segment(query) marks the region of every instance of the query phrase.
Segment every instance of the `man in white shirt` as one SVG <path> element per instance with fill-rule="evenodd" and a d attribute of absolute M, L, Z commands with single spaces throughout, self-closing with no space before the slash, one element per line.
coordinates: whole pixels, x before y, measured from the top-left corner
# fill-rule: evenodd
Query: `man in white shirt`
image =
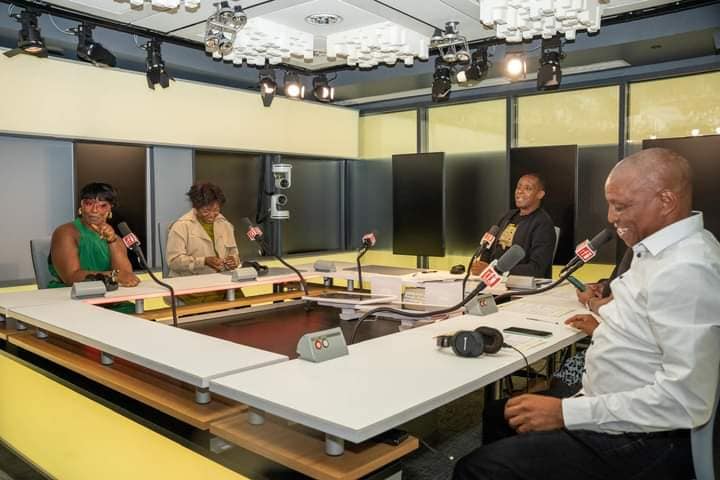
<path fill-rule="evenodd" d="M 626 158 L 611 171 L 605 186 L 609 221 L 634 254 L 630 270 L 610 283 L 614 300 L 600 308 L 601 319 L 587 353 L 583 387 L 579 396 L 562 399 L 546 395 L 521 395 L 508 400 L 504 408 L 505 428 L 516 434 L 479 448 L 458 462 L 453 476 L 457 479 L 543 479 L 570 478 L 693 479 L 689 429 L 705 424 L 712 414 L 720 357 L 720 243 L 704 228 L 702 213 L 691 211 L 691 173 L 687 160 L 668 149 L 648 149 Z"/>

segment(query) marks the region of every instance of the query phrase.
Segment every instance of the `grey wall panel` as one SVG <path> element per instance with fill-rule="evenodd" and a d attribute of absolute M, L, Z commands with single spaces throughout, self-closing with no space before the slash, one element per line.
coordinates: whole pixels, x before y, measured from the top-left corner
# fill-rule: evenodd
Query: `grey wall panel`
<path fill-rule="evenodd" d="M 29 239 L 50 236 L 56 227 L 73 219 L 73 193 L 72 142 L 0 136 L 0 169 L 2 173 L 3 184 L 0 195 L 0 216 L 3 225 L 2 240 L 0 251 L 0 282 L 16 282 L 34 279 L 33 271 L 29 248 Z"/>
<path fill-rule="evenodd" d="M 604 194 L 604 184 L 608 174 L 617 161 L 618 150 L 617 145 L 605 145 L 583 146 L 578 148 L 578 197 L 575 230 L 575 238 L 578 242 L 587 238 L 591 238 L 601 230 L 609 225 L 607 221 L 607 204 Z M 592 262 L 596 263 L 615 263 L 616 245 L 615 239 L 610 244 L 602 248 Z"/>
<path fill-rule="evenodd" d="M 320 160 L 282 157 L 282 162 L 292 164 L 292 185 L 290 189 L 281 191 L 288 196 L 288 208 L 290 212 L 290 219 L 282 222 L 283 251 L 288 254 L 343 249 L 342 230 L 341 226 L 342 214 L 341 210 L 343 203 L 341 199 L 342 166 L 343 160 Z"/>
<path fill-rule="evenodd" d="M 446 255 L 465 255 L 470 256 L 477 247 L 482 236 L 502 215 L 509 207 L 508 201 L 507 170 L 506 155 L 504 151 L 495 152 L 446 155 Z"/>
<path fill-rule="evenodd" d="M 350 247 L 355 249 L 359 248 L 362 235 L 368 232 L 375 232 L 378 242 L 376 248 L 390 250 L 393 244 L 392 191 L 392 167 L 391 158 L 381 160 L 354 160 L 348 161 L 348 179 L 347 194 L 349 199 L 348 218 L 348 227 L 350 238 Z"/>
<path fill-rule="evenodd" d="M 177 148 L 153 147 L 153 193 L 154 225 L 152 229 L 154 238 L 157 234 L 157 223 L 168 223 L 174 221 L 191 208 L 191 204 L 185 195 L 193 181 L 193 149 Z M 155 253 L 154 258 L 156 267 L 160 266 L 159 240 L 155 237 Z"/>

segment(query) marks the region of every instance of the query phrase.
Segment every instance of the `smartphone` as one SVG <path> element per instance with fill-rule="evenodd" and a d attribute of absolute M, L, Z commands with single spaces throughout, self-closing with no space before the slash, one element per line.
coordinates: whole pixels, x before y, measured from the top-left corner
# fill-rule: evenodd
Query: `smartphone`
<path fill-rule="evenodd" d="M 524 335 L 542 337 L 547 337 L 552 336 L 552 332 L 518 327 L 508 327 L 503 330 L 504 332 L 516 334 L 520 335 Z"/>
<path fill-rule="evenodd" d="M 586 285 L 579 280 L 575 277 L 571 275 L 570 274 L 567 278 L 568 282 L 570 283 L 577 289 L 581 292 L 585 292 L 587 289 Z"/>
<path fill-rule="evenodd" d="M 400 445 L 403 441 L 407 439 L 409 435 L 407 431 L 402 430 L 394 428 L 382 433 L 371 439 L 376 442 L 395 446 Z"/>

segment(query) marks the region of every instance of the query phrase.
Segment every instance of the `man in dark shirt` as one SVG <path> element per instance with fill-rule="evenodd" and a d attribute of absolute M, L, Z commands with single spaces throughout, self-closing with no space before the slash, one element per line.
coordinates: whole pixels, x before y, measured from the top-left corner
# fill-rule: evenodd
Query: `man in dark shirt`
<path fill-rule="evenodd" d="M 519 178 L 515 191 L 515 200 L 516 208 L 511 210 L 504 215 L 497 224 L 501 232 L 490 250 L 485 252 L 473 265 L 470 271 L 477 276 L 491 261 L 500 257 L 511 246 L 516 244 L 521 246 L 526 252 L 526 257 L 509 272 L 514 275 L 534 276 L 540 278 L 550 278 L 556 238 L 553 221 L 545 210 L 541 208 L 541 202 L 546 194 L 543 179 L 536 173 L 529 173 Z"/>

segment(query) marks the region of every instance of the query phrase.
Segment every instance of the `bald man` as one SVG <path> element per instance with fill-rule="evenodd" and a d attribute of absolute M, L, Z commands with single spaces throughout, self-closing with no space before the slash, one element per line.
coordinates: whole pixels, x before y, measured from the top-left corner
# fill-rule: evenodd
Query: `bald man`
<path fill-rule="evenodd" d="M 483 428 L 492 428 L 495 438 L 511 435 L 479 448 L 458 462 L 453 476 L 457 479 L 587 479 L 623 478 L 642 479 L 694 479 L 688 430 L 706 424 L 712 413 L 720 359 L 720 245 L 711 233 L 704 229 L 702 213 L 691 211 L 691 174 L 688 161 L 667 149 L 648 149 L 624 159 L 609 173 L 605 186 L 609 220 L 620 237 L 634 252 L 631 268 L 610 283 L 613 300 L 599 309 L 601 321 L 594 330 L 579 395 L 563 399 L 545 395 L 520 395 L 505 402 L 501 420 L 487 418 Z"/>

